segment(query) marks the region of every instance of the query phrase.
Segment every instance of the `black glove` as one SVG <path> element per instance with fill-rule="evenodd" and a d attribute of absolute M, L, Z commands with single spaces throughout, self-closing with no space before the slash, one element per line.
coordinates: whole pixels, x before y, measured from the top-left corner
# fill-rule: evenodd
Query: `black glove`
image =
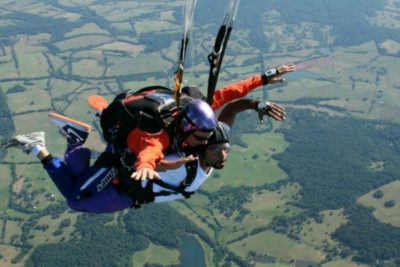
<path fill-rule="evenodd" d="M 272 110 L 272 109 L 271 105 L 269 101 L 263 100 L 258 103 L 256 107 L 256 111 L 258 112 L 259 119 L 262 124 L 264 122 L 263 117 L 263 116 L 268 114 L 268 112 Z"/>

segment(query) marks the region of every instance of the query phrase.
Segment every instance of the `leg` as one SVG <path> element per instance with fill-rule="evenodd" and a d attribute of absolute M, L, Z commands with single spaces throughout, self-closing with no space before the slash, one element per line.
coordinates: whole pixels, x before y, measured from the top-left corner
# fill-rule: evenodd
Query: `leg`
<path fill-rule="evenodd" d="M 18 135 L 1 145 L 6 148 L 14 147 L 15 148 L 21 149 L 24 153 L 33 155 L 37 157 L 43 163 L 44 167 L 53 181 L 56 186 L 64 197 L 68 199 L 75 197 L 76 188 L 76 180 L 69 169 L 68 169 L 63 161 L 58 158 L 53 157 L 47 150 L 45 147 L 45 132 L 34 132 L 28 134 Z"/>
<path fill-rule="evenodd" d="M 106 213 L 119 211 L 133 206 L 133 202 L 132 198 L 125 194 L 119 191 L 114 185 L 110 184 L 110 185 L 100 192 L 89 196 L 83 199 L 77 200 L 68 200 L 67 203 L 71 209 L 83 212 L 96 213 Z"/>
<path fill-rule="evenodd" d="M 83 173 L 87 171 L 90 165 L 91 151 L 91 150 L 81 145 L 67 145 L 67 148 L 64 154 L 64 159 L 65 163 L 68 167 L 73 175 L 75 176 L 79 176 Z"/>

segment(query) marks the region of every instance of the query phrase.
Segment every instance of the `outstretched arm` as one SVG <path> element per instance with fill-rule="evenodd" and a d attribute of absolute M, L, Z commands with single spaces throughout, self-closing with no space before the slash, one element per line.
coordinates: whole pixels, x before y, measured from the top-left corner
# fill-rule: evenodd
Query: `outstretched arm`
<path fill-rule="evenodd" d="M 156 166 L 156 171 L 162 172 L 163 171 L 171 170 L 172 169 L 176 169 L 189 162 L 193 161 L 198 160 L 198 157 L 192 156 L 194 155 L 190 155 L 176 160 L 167 160 L 163 159 L 158 162 Z"/>
<path fill-rule="evenodd" d="M 221 107 L 225 104 L 234 100 L 239 99 L 245 96 L 250 92 L 255 89 L 264 85 L 278 83 L 284 81 L 283 74 L 297 70 L 294 64 L 284 64 L 284 65 L 268 70 L 261 74 L 254 75 L 248 78 L 225 86 L 215 91 L 213 98 L 212 109 L 216 110 Z"/>
<path fill-rule="evenodd" d="M 226 105 L 222 110 L 218 116 L 218 120 L 225 123 L 231 127 L 234 123 L 236 115 L 241 112 L 246 110 L 250 110 L 252 109 L 257 111 L 261 122 L 264 115 L 269 116 L 278 121 L 286 120 L 286 115 L 284 107 L 273 102 L 255 100 L 251 99 L 240 99 L 231 102 Z"/>
<path fill-rule="evenodd" d="M 285 80 L 283 76 L 283 74 L 290 72 L 292 72 L 296 70 L 296 66 L 293 64 L 284 64 L 284 65 L 268 70 L 263 74 L 264 82 L 266 84 L 272 84 L 282 82 Z"/>

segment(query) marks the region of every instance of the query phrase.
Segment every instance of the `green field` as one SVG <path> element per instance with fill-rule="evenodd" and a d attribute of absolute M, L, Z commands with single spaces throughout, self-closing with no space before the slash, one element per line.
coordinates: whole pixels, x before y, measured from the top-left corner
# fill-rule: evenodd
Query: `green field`
<path fill-rule="evenodd" d="M 143 251 L 138 251 L 140 252 L 135 253 L 132 259 L 132 263 L 136 266 L 143 266 L 146 264 L 154 264 L 171 265 L 179 263 L 179 251 L 166 248 L 166 247 L 159 246 L 152 244 L 151 243 L 149 247 Z"/>
<path fill-rule="evenodd" d="M 373 215 L 379 220 L 385 223 L 388 223 L 395 226 L 400 227 L 400 197 L 399 193 L 400 187 L 400 180 L 396 180 L 398 181 L 393 182 L 382 187 L 377 189 L 383 191 L 383 197 L 379 199 L 373 197 L 375 190 L 359 198 L 358 202 L 368 207 L 374 208 Z M 384 203 L 391 200 L 396 202 L 395 207 L 389 208 L 385 207 Z"/>
<path fill-rule="evenodd" d="M 288 263 L 293 259 L 299 259 L 317 262 L 321 261 L 324 257 L 324 254 L 316 250 L 310 246 L 303 244 L 299 244 L 283 235 L 277 234 L 273 232 L 267 231 L 254 236 L 250 237 L 234 243 L 228 247 L 243 257 L 246 257 L 246 253 L 250 251 L 254 251 L 258 253 L 263 255 L 267 255 L 281 259 L 283 262 Z"/>
<path fill-rule="evenodd" d="M 287 177 L 285 173 L 277 166 L 277 161 L 270 157 L 281 152 L 289 145 L 285 141 L 282 135 L 275 133 L 267 133 L 263 134 L 246 134 L 242 136 L 243 141 L 249 145 L 246 149 L 238 146 L 234 146 L 229 156 L 229 160 L 223 171 L 219 171 L 221 177 L 217 179 L 211 179 L 206 183 L 204 188 L 210 191 L 217 191 L 223 184 L 228 184 L 232 186 L 255 186 L 267 183 L 272 183 Z"/>
<path fill-rule="evenodd" d="M 333 247 L 338 246 L 337 242 L 334 242 L 330 237 L 333 232 L 342 224 L 344 224 L 347 222 L 342 213 L 342 210 L 336 210 L 334 211 L 327 211 L 323 212 L 323 217 L 324 219 L 322 223 L 318 223 L 314 220 L 308 221 L 303 224 L 303 229 L 300 234 L 302 240 L 306 243 L 313 244 L 321 248 L 324 245 L 329 245 Z"/>
<path fill-rule="evenodd" d="M 10 167 L 7 165 L 0 165 L 0 182 L 1 180 L 0 189 L 0 210 L 2 211 L 7 209 L 10 195 L 10 186 L 12 182 L 11 172 L 10 171 Z"/>
<path fill-rule="evenodd" d="M 268 226 L 278 217 L 289 219 L 308 211 L 297 206 L 304 189 L 281 168 L 276 156 L 289 150 L 292 143 L 280 130 L 289 129 L 294 123 L 292 113 L 304 109 L 327 114 L 333 118 L 339 117 L 399 123 L 400 78 L 398 74 L 400 43 L 396 38 L 378 36 L 349 45 L 336 45 L 335 27 L 341 26 L 330 23 L 320 23 L 316 20 L 288 23 L 286 14 L 280 14 L 277 2 L 275 7 L 264 11 L 261 5 L 256 17 L 250 19 L 239 13 L 238 20 L 246 24 L 250 20 L 259 22 L 256 30 L 238 23 L 230 40 L 219 78 L 218 87 L 228 84 L 280 64 L 294 62 L 298 67 L 298 72 L 287 76 L 287 83 L 271 86 L 251 92 L 248 97 L 261 98 L 265 92 L 269 100 L 282 104 L 289 110 L 286 123 L 272 123 L 272 129 L 267 131 L 261 126 L 240 136 L 246 147 L 233 144 L 225 170 L 215 170 L 202 188 L 203 192 L 196 194 L 189 199 L 175 202 L 171 205 L 220 247 L 257 267 L 304 267 L 308 262 L 327 267 L 367 267 L 352 262 L 350 256 L 340 257 L 344 246 L 331 238 L 333 232 L 348 221 L 342 209 L 320 211 L 322 222 L 308 218 L 297 225 L 299 230 L 295 240 L 283 233 L 275 233 Z M 46 131 L 46 146 L 53 155 L 62 157 L 66 141 L 48 121 L 47 112 L 54 111 L 98 126 L 98 120 L 86 103 L 88 95 L 99 94 L 110 100 L 123 89 L 137 89 L 153 84 L 174 86 L 174 75 L 182 28 L 181 12 L 184 1 L 96 1 L 92 0 L 20 1 L 0 1 L 0 26 L 2 34 L 0 45 L 0 90 L 6 94 L 7 102 L 16 133 L 26 133 L 38 130 Z M 22 266 L 38 245 L 65 242 L 76 234 L 75 223 L 81 214 L 73 212 L 64 212 L 60 216 L 38 215 L 49 206 L 65 202 L 37 159 L 15 150 L 9 150 L 0 164 L 0 229 L 4 228 L 0 241 L 0 266 Z M 197 85 L 205 94 L 209 69 L 207 57 L 213 46 L 217 22 L 211 20 L 195 24 L 189 45 L 183 85 Z M 400 227 L 400 180 L 375 189 L 359 198 L 357 202 L 374 209 L 373 215 L 381 222 Z M 180 254 L 179 249 L 160 246 L 151 242 L 146 249 L 136 252 L 129 259 L 134 266 L 155 265 L 178 265 Z M 394 0 L 384 0 L 384 9 L 362 15 L 375 31 L 375 26 L 384 27 L 388 33 L 399 28 L 398 5 Z M 222 266 L 225 261 L 213 262 L 219 251 L 203 240 L 199 240 L 205 252 L 207 266 Z M 98 152 L 105 147 L 95 127 L 85 145 Z M 370 160 L 366 167 L 377 173 L 386 171 L 385 154 Z M 117 214 L 108 224 L 123 225 L 123 215 Z M 12 93 L 8 91 L 21 85 L 27 90 Z M 67 218 L 71 225 L 61 229 L 59 224 Z M 242 190 L 248 192 L 246 200 L 236 201 L 241 196 Z M 376 190 L 382 190 L 383 198 L 372 197 Z M 23 242 L 32 246 L 20 255 Z M 391 209 L 384 206 L 390 200 L 396 204 Z M 12 177 L 11 163 L 15 164 L 16 177 Z M 338 255 L 332 256 L 329 249 L 338 249 Z M 200 14 L 214 16 L 213 12 L 198 11 Z M 222 195 L 226 186 L 233 190 Z M 360 31 L 367 34 L 366 29 L 360 26 Z M 247 2 L 246 12 L 252 13 Z M 299 157 L 311 157 L 315 155 L 299 155 Z M 10 262 L 19 258 L 15 265 Z M 43 226 L 46 230 L 34 229 Z M 231 266 L 240 266 L 235 261 Z"/>

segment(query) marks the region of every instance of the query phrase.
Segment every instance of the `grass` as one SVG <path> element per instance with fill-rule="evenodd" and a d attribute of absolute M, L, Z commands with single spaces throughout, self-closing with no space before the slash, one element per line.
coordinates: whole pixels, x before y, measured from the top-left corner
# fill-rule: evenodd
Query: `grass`
<path fill-rule="evenodd" d="M 45 188 L 49 192 L 56 195 L 59 195 L 58 191 L 55 187 L 39 160 L 36 160 L 37 164 L 21 164 L 17 165 L 16 172 L 17 177 L 24 177 L 23 192 L 28 190 L 26 186 L 30 185 L 29 188 L 29 192 L 40 189 Z"/>
<path fill-rule="evenodd" d="M 3 241 L 4 241 L 5 244 L 11 244 L 12 239 L 19 240 L 21 234 L 21 230 L 22 222 L 19 222 L 11 220 L 7 220 L 6 225 L 6 229 Z"/>
<path fill-rule="evenodd" d="M 213 192 L 217 190 L 223 185 L 228 184 L 231 186 L 238 187 L 243 185 L 250 186 L 255 186 L 267 183 L 272 183 L 285 178 L 288 176 L 277 166 L 276 160 L 272 159 L 271 155 L 282 152 L 288 145 L 281 134 L 277 133 L 265 133 L 261 134 L 244 134 L 242 137 L 243 141 L 249 145 L 245 148 L 234 146 L 230 154 L 226 165 L 223 171 L 217 172 L 220 174 L 220 178 L 216 179 L 209 179 L 203 188 Z"/>
<path fill-rule="evenodd" d="M 143 266 L 146 264 L 151 264 L 170 265 L 179 264 L 179 251 L 175 249 L 171 249 L 161 246 L 155 245 L 152 243 L 150 243 L 150 246 L 144 250 L 137 252 L 133 255 L 132 262 L 135 266 Z"/>
<path fill-rule="evenodd" d="M 52 65 L 54 69 L 55 70 L 59 70 L 63 68 L 66 64 L 62 58 L 52 54 L 48 54 L 47 57 L 48 55 L 49 60 Z"/>
<path fill-rule="evenodd" d="M 159 21 L 155 24 L 154 21 L 139 21 L 134 24 L 134 28 L 138 35 L 145 33 L 154 32 L 162 32 L 179 31 L 181 27 L 179 24 L 173 23 L 166 21 Z"/>
<path fill-rule="evenodd" d="M 8 207 L 8 203 L 10 195 L 10 186 L 12 182 L 11 172 L 10 171 L 10 167 L 7 165 L 0 165 L 0 182 L 1 180 L 0 187 L 0 212 L 4 210 Z"/>
<path fill-rule="evenodd" d="M 379 55 L 376 45 L 373 41 L 352 47 L 333 47 L 329 55 L 322 55 L 319 44 L 311 31 L 315 25 L 301 24 L 292 31 L 304 36 L 298 47 L 306 44 L 310 48 L 291 51 L 285 51 L 296 41 L 289 28 L 279 26 L 265 33 L 277 36 L 269 49 L 281 52 L 264 54 L 264 63 L 269 66 L 276 66 L 288 62 L 299 62 L 326 56 L 331 61 L 306 70 L 329 80 L 298 78 L 289 81 L 287 86 L 269 90 L 269 98 L 275 101 L 294 101 L 305 97 L 322 98 L 339 98 L 337 104 L 356 111 L 353 116 L 368 119 L 386 119 L 399 122 L 398 109 L 400 90 L 395 88 L 400 82 L 397 72 L 399 64 L 399 58 Z M 105 56 L 110 67 L 106 75 L 113 76 L 159 72 L 173 68 L 180 40 L 172 41 L 172 45 L 158 53 L 143 54 L 145 47 L 122 41 L 137 42 L 137 36 L 120 36 L 116 39 L 109 37 L 107 31 L 92 23 L 88 23 L 67 33 L 65 40 L 55 45 L 64 52 L 48 55 L 55 69 L 68 73 L 68 58 L 73 57 L 73 73 L 85 76 L 101 77 L 104 68 L 99 63 Z M 51 94 L 41 89 L 47 88 L 47 79 L 35 80 L 26 92 L 8 95 L 8 103 L 13 113 L 51 107 L 51 100 L 58 112 L 91 123 L 95 120 L 86 103 L 86 97 L 91 94 L 106 94 L 112 100 L 110 93 L 117 93 L 120 85 L 123 89 L 144 87 L 150 84 L 166 84 L 166 77 L 152 77 L 139 81 L 94 80 L 87 78 L 81 81 L 49 79 Z M 253 194 L 251 201 L 242 205 L 251 212 L 240 223 L 234 220 L 237 213 L 228 219 L 215 210 L 204 195 L 195 195 L 187 202 L 191 208 L 178 201 L 171 204 L 210 236 L 216 236 L 221 243 L 226 242 L 267 224 L 274 216 L 295 214 L 300 211 L 288 203 L 299 189 L 295 185 L 284 188 L 279 192 L 263 191 Z M 288 145 L 283 136 L 277 133 L 245 134 L 242 139 L 250 146 L 246 148 L 234 146 L 227 165 L 218 178 L 210 178 L 202 188 L 215 193 L 223 184 L 240 188 L 244 185 L 257 186 L 288 178 L 271 156 L 284 150 Z M 325 211 L 323 224 L 318 224 L 313 221 L 304 224 L 300 243 L 269 231 L 258 233 L 228 246 L 245 259 L 250 249 L 282 259 L 275 264 L 259 263 L 255 266 L 281 267 L 292 266 L 290 259 L 304 259 L 318 262 L 324 255 L 315 248 L 326 242 L 330 243 L 329 235 L 344 220 L 339 211 Z M 152 32 L 181 32 L 181 23 L 175 20 L 172 8 L 182 6 L 183 1 L 170 4 L 164 10 L 165 3 L 150 1 L 96 4 L 94 0 L 85 0 L 79 4 L 91 5 L 91 9 L 121 30 L 129 31 L 132 27 L 128 20 L 134 22 L 134 30 L 139 35 Z M 256 63 L 243 67 L 245 60 L 259 57 L 262 52 L 248 45 L 249 30 L 235 29 L 236 43 L 235 38 L 228 44 L 239 56 L 226 55 L 218 86 L 232 81 L 232 74 L 239 74 L 239 79 L 254 73 L 260 64 Z M 21 36 L 15 48 L 22 77 L 34 77 L 47 76 L 49 67 L 43 53 L 48 49 L 41 45 L 42 40 L 50 40 L 49 34 L 39 34 L 34 36 Z M 46 112 L 33 112 L 29 114 L 12 116 L 18 133 L 41 129 L 46 131 L 48 148 L 56 155 L 62 155 L 66 142 L 48 122 Z M 198 27 L 187 58 L 204 54 L 204 60 L 193 66 L 187 66 L 184 77 L 185 83 L 198 85 L 203 89 L 207 86 L 208 70 L 206 55 L 211 51 L 204 51 L 204 47 L 211 49 L 214 35 L 200 32 Z M 58 192 L 39 164 L 27 165 L 24 161 L 37 162 L 34 158 L 24 155 L 19 151 L 10 151 L 5 160 L 17 162 L 17 175 L 25 176 L 24 185 L 31 184 L 29 191 L 44 188 L 52 193 Z M 385 195 L 381 200 L 372 199 L 372 192 L 359 200 L 365 205 L 375 207 L 375 216 L 381 220 L 398 226 L 400 222 L 398 204 L 390 209 L 382 207 L 385 201 L 392 199 L 399 203 L 397 183 L 381 188 Z M 180 252 L 151 244 L 149 248 L 133 256 L 133 263 L 177 264 Z M 12 181 L 8 166 L 0 165 L 1 180 L 0 195 L 0 209 L 8 215 L 26 219 L 28 215 L 7 209 L 8 189 Z M 54 237 L 53 233 L 62 218 L 74 218 L 74 214 L 63 215 L 56 221 L 47 216 L 39 220 L 39 224 L 47 224 L 51 227 L 45 233 L 33 231 L 35 245 L 50 242 L 58 242 L 60 237 Z M 49 10 L 50 5 L 32 5 L 18 2 L 8 4 L 8 8 L 16 7 L 20 10 L 33 9 L 34 14 L 41 11 L 50 16 L 62 16 L 72 21 L 77 18 L 72 14 L 59 15 L 57 9 Z M 9 46 L 5 46 L 6 56 L 0 56 L 0 76 L 5 78 L 16 78 L 17 74 Z M 3 257 L 0 261 L 0 265 L 8 266 L 17 252 L 13 246 L 0 246 Z M 383 67 L 387 72 L 380 76 L 378 89 L 382 89 L 381 104 L 371 104 L 375 97 L 375 71 Z M 389 54 L 395 55 L 400 50 L 398 42 L 389 40 L 380 44 Z M 104 145 L 100 140 L 98 133 L 92 133 L 87 143 L 89 147 L 101 150 Z M 11 221 L 7 226 L 7 241 L 14 234 L 20 232 L 21 225 Z M 161 9 L 157 22 L 139 20 L 138 16 L 150 13 Z M 338 260 L 324 265 L 328 267 L 347 266 L 359 266 L 347 261 Z M 48 200 L 40 195 L 32 201 L 40 208 L 45 207 Z M 3 82 L 0 89 L 5 91 L 18 82 Z M 317 32 L 331 39 L 329 29 L 321 27 Z M 76 1 L 61 0 L 61 5 L 77 7 Z M 204 246 L 210 264 L 213 250 Z M 222 226 L 217 234 L 209 225 L 216 226 L 216 221 Z M 355 89 L 352 92 L 350 77 L 356 78 Z M 64 228 L 64 236 L 68 236 L 73 228 Z M 127 57 L 111 51 L 116 50 L 128 53 Z M 112 84 L 111 92 L 105 87 L 105 83 Z M 384 166 L 372 165 L 378 172 Z M 316 108 L 309 105 L 300 107 L 311 109 Z M 194 25 L 206 30 L 208 26 Z M 261 95 L 259 90 L 251 95 Z M 3 25 L 11 22 L 2 20 Z M 166 60 L 161 59 L 160 52 Z M 372 106 L 371 113 L 367 113 Z"/>
<path fill-rule="evenodd" d="M 0 244 L 0 255 L 2 256 L 0 259 L 0 266 L 17 266 L 16 264 L 12 264 L 11 260 L 18 254 L 20 250 L 17 247 Z"/>
<path fill-rule="evenodd" d="M 27 78 L 41 77 L 45 77 L 48 76 L 49 67 L 46 59 L 42 52 L 28 52 L 22 51 L 24 52 L 17 52 L 17 61 L 18 59 L 20 77 Z"/>
<path fill-rule="evenodd" d="M 138 54 L 144 50 L 144 45 L 140 44 L 136 45 L 129 43 L 121 41 L 116 41 L 118 42 L 107 43 L 109 44 L 104 44 L 103 46 L 99 47 L 100 49 L 111 50 L 116 50 L 128 52 L 133 55 L 137 55 Z"/>
<path fill-rule="evenodd" d="M 64 35 L 68 38 L 73 37 L 78 35 L 87 34 L 109 34 L 109 32 L 99 27 L 97 24 L 93 23 L 88 23 L 82 26 L 83 27 L 73 29 L 72 31 Z"/>
<path fill-rule="evenodd" d="M 9 107 L 12 111 L 17 113 L 29 111 L 36 111 L 40 109 L 45 109 L 49 108 L 51 100 L 47 92 L 42 89 L 40 86 L 36 87 L 27 88 L 27 92 L 10 94 L 7 97 L 7 102 Z"/>
<path fill-rule="evenodd" d="M 274 263 L 261 263 L 257 262 L 255 266 L 258 267 L 293 267 L 293 264 L 291 263 L 284 263 L 280 262 Z"/>
<path fill-rule="evenodd" d="M 379 55 L 375 42 L 371 41 L 358 46 L 350 47 L 336 48 L 334 53 L 332 57 L 332 63 L 336 69 L 341 70 L 345 70 L 352 67 L 356 65 L 362 65 L 366 64 Z"/>
<path fill-rule="evenodd" d="M 99 61 L 92 59 L 83 59 L 73 63 L 72 74 L 87 77 L 100 77 L 102 76 L 104 71 L 104 67 L 99 65 Z"/>
<path fill-rule="evenodd" d="M 298 99 L 305 98 L 346 98 L 348 93 L 350 89 L 338 84 L 328 81 L 320 81 L 312 79 L 300 79 L 282 88 L 276 88 L 269 90 L 269 98 L 276 102 L 283 101 L 294 101 Z"/>
<path fill-rule="evenodd" d="M 190 200 L 182 200 L 185 201 L 189 201 L 189 203 L 191 207 L 191 209 L 190 209 L 185 205 L 182 202 L 178 201 L 172 202 L 171 205 L 176 208 L 176 210 L 190 220 L 195 224 L 201 229 L 206 232 L 209 236 L 215 236 L 215 232 L 212 228 L 211 229 L 207 223 L 209 223 L 215 226 L 215 222 L 212 219 L 212 214 L 211 214 L 206 210 L 204 210 L 204 206 L 197 206 L 196 204 L 192 204 L 193 200 L 194 200 L 199 197 L 197 196 L 199 195 L 193 195 Z M 201 219 L 205 217 L 206 217 L 208 218 L 206 223 Z"/>
<path fill-rule="evenodd" d="M 379 220 L 385 223 L 388 223 L 394 226 L 400 227 L 400 196 L 398 193 L 400 189 L 400 180 L 397 180 L 389 184 L 382 186 L 382 187 L 370 192 L 363 196 L 356 201 L 368 207 L 372 207 L 375 209 L 373 215 Z M 381 190 L 384 194 L 382 198 L 378 199 L 374 198 L 373 193 L 377 190 Z M 391 208 L 385 208 L 384 203 L 391 200 L 395 201 L 395 206 Z"/>
<path fill-rule="evenodd" d="M 85 36 L 73 37 L 69 39 L 55 43 L 56 46 L 59 50 L 64 51 L 74 49 L 81 49 L 89 47 L 98 46 L 113 41 L 113 38 L 108 36 L 100 35 L 87 35 Z"/>
<path fill-rule="evenodd" d="M 118 62 L 116 62 L 108 69 L 107 76 L 139 74 L 155 72 L 162 72 L 171 68 L 172 63 L 166 61 L 161 59 L 159 53 L 154 53 L 144 56 L 136 58 L 118 58 Z"/>
<path fill-rule="evenodd" d="M 290 239 L 284 235 L 275 233 L 270 231 L 265 231 L 255 235 L 254 235 L 227 246 L 243 258 L 246 258 L 249 251 L 253 251 L 263 255 L 269 255 L 278 258 L 287 263 L 294 259 L 305 260 L 317 262 L 321 261 L 324 257 L 323 253 L 304 243 L 298 243 L 295 241 Z"/>
<path fill-rule="evenodd" d="M 24 133 L 28 133 L 34 131 L 38 131 L 40 130 L 47 131 L 47 129 L 52 128 L 52 127 L 48 121 L 48 115 L 47 117 L 48 112 L 34 112 L 30 113 L 16 116 L 13 117 L 15 128 L 15 132 L 18 134 Z"/>
<path fill-rule="evenodd" d="M 298 213 L 299 209 L 288 204 L 287 205 L 288 201 L 292 201 L 293 197 L 297 193 L 299 189 L 295 185 L 291 186 L 288 186 L 278 191 L 262 191 L 258 193 L 253 194 L 252 199 L 249 203 L 244 204 L 244 207 L 250 211 L 251 215 L 245 218 L 243 225 L 253 225 L 252 221 L 259 221 L 259 226 L 267 224 L 276 216 L 288 215 L 292 215 Z"/>
<path fill-rule="evenodd" d="M 0 65 L 0 76 L 3 77 L 14 78 L 18 78 L 18 73 L 14 62 L 12 61 L 5 61 L 7 62 L 2 62 Z"/>
<path fill-rule="evenodd" d="M 350 260 L 336 260 L 329 262 L 322 265 L 324 267 L 344 267 L 342 266 L 351 267 L 368 267 L 368 265 L 360 264 L 353 262 Z"/>
<path fill-rule="evenodd" d="M 386 52 L 390 54 L 395 55 L 400 52 L 400 43 L 396 41 L 392 40 L 385 40 L 387 41 L 383 42 L 380 44 L 380 48 L 383 48 Z"/>
<path fill-rule="evenodd" d="M 252 200 L 247 203 L 243 203 L 243 207 L 250 211 L 250 214 L 247 214 L 240 222 L 233 219 L 239 214 L 235 213 L 232 217 L 228 218 L 218 211 L 213 210 L 213 217 L 217 220 L 219 225 L 221 226 L 218 235 L 219 241 L 222 243 L 226 243 L 241 237 L 245 234 L 250 234 L 255 228 L 264 227 L 276 216 L 292 216 L 298 213 L 299 209 L 292 206 L 287 203 L 297 191 L 292 185 L 282 189 L 278 192 L 264 191 L 253 193 Z"/>
<path fill-rule="evenodd" d="M 31 234 L 34 236 L 29 241 L 35 246 L 42 244 L 51 243 L 55 243 L 60 241 L 60 239 L 65 238 L 67 241 L 74 230 L 75 230 L 74 225 L 77 219 L 78 213 L 69 213 L 67 212 L 62 214 L 57 218 L 55 219 L 50 216 L 44 216 L 39 219 L 36 226 L 47 225 L 48 229 L 44 232 L 39 230 L 31 230 Z M 70 218 L 71 222 L 69 226 L 62 228 L 63 234 L 55 236 L 53 234 L 56 230 L 60 228 L 59 226 L 62 220 Z"/>
<path fill-rule="evenodd" d="M 303 229 L 300 233 L 300 238 L 306 243 L 312 244 L 316 246 L 321 247 L 328 243 L 331 246 L 337 246 L 338 244 L 330 238 L 331 234 L 339 227 L 347 222 L 342 213 L 342 210 L 336 210 L 332 211 L 326 211 L 322 212 L 324 219 L 322 223 L 316 223 L 314 219 L 303 223 Z"/>
<path fill-rule="evenodd" d="M 51 95 L 52 93 L 53 100 L 54 102 L 54 98 L 62 98 L 62 96 L 70 94 L 73 91 L 78 89 L 83 86 L 82 82 L 72 81 L 74 80 L 69 81 L 69 80 L 56 79 L 52 78 L 50 81 Z"/>

